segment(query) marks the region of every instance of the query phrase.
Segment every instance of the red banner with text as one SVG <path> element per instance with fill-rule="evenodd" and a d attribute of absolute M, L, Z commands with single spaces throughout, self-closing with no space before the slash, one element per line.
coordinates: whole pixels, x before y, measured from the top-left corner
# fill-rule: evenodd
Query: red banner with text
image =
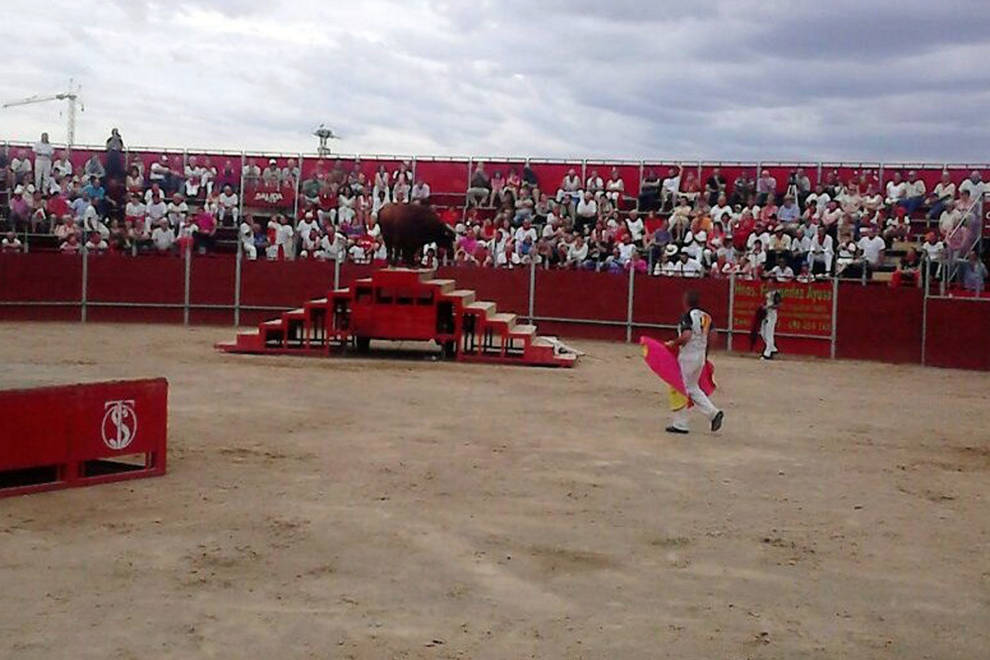
<path fill-rule="evenodd" d="M 758 308 L 765 303 L 767 292 L 775 290 L 781 293 L 781 302 L 778 313 L 777 332 L 784 334 L 805 335 L 827 339 L 831 338 L 833 322 L 833 285 L 829 283 L 781 283 L 777 282 L 737 281 L 735 287 L 732 321 L 732 331 L 737 332 L 750 332 Z"/>

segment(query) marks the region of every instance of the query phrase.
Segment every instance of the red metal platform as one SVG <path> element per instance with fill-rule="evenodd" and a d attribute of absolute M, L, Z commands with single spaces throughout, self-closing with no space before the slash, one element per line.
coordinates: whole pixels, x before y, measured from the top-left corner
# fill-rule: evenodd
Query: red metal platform
<path fill-rule="evenodd" d="M 163 378 L 0 391 L 0 497 L 165 474 L 167 443 L 167 404 L 168 382 Z"/>
<path fill-rule="evenodd" d="M 453 280 L 435 279 L 433 271 L 413 269 L 383 269 L 347 288 L 328 292 L 327 297 L 306 302 L 302 307 L 284 313 L 278 318 L 260 324 L 257 331 L 239 333 L 235 342 L 217 344 L 218 349 L 231 353 L 325 355 L 352 345 L 362 352 L 369 350 L 370 340 L 433 341 L 443 348 L 444 355 L 463 361 L 566 367 L 574 366 L 576 355 L 559 351 L 556 343 L 536 335 L 536 326 L 518 323 L 516 314 L 497 312 L 495 302 L 476 301 L 474 291 L 457 289 Z"/>

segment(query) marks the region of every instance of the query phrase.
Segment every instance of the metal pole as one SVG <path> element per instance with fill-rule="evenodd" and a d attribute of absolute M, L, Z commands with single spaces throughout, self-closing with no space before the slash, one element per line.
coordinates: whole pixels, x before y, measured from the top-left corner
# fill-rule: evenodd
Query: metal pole
<path fill-rule="evenodd" d="M 530 266 L 529 288 L 528 295 L 528 319 L 530 324 L 532 324 L 534 316 L 535 294 L 535 273 L 536 271 L 535 262 L 531 261 Z"/>
<path fill-rule="evenodd" d="M 930 285 L 929 278 L 930 264 L 926 262 L 923 271 L 924 291 L 923 301 L 922 318 L 921 351 L 921 365 L 926 366 L 927 340 L 927 313 Z"/>
<path fill-rule="evenodd" d="M 80 319 L 82 323 L 87 323 L 87 301 L 88 295 L 87 291 L 88 287 L 88 250 L 84 247 L 82 251 L 81 302 L 80 300 L 81 310 L 81 315 Z"/>
<path fill-rule="evenodd" d="M 732 353 L 733 347 L 734 311 L 735 293 L 735 273 L 730 274 L 729 291 L 728 316 L 728 322 L 727 351 Z"/>
<path fill-rule="evenodd" d="M 190 292 L 191 270 L 191 245 L 185 249 L 184 282 L 183 322 L 185 326 L 189 326 L 190 304 Z"/>
<path fill-rule="evenodd" d="M 632 338 L 633 309 L 634 297 L 634 291 L 635 269 L 630 267 L 629 276 L 629 281 L 627 303 L 626 339 L 627 344 L 631 342 Z"/>
<path fill-rule="evenodd" d="M 833 294 L 832 305 L 831 333 L 830 346 L 830 358 L 835 360 L 836 356 L 837 332 L 837 309 L 839 285 L 839 281 L 837 277 L 832 278 L 833 287 L 832 294 Z"/>
<path fill-rule="evenodd" d="M 235 328 L 239 327 L 240 322 L 241 289 L 242 271 L 243 246 L 239 240 L 238 242 L 235 265 L 234 318 L 233 324 Z"/>
<path fill-rule="evenodd" d="M 339 290 L 340 286 L 340 274 L 341 268 L 339 256 L 334 258 L 334 291 Z"/>

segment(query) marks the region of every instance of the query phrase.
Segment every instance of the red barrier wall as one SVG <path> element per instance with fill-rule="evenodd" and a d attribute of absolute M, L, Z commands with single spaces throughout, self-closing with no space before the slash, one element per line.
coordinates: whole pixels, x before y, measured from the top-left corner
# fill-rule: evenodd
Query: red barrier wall
<path fill-rule="evenodd" d="M 464 268 L 447 267 L 438 269 L 436 277 L 454 279 L 458 288 L 476 291 L 478 300 L 486 300 L 496 302 L 499 310 L 524 316 L 528 313 L 529 269 L 501 270 L 468 267 Z"/>
<path fill-rule="evenodd" d="M 417 160 L 415 164 L 415 175 L 430 185 L 432 194 L 447 193 L 464 194 L 467 188 L 468 176 L 468 164 L 467 160 L 447 161 Z"/>
<path fill-rule="evenodd" d="M 18 390 L 0 391 L 0 496 L 164 474 L 166 467 L 168 381 L 163 379 L 120 381 Z M 145 454 L 144 465 L 124 471 L 111 473 L 92 462 L 112 459 L 136 454 Z M 13 472 L 32 468 L 52 468 L 51 475 L 35 483 L 26 484 Z M 50 412 L 57 409 L 59 414 L 53 417 Z"/>
<path fill-rule="evenodd" d="M 176 257 L 136 257 L 101 255 L 88 258 L 88 320 L 107 322 L 179 323 L 183 322 L 184 260 Z M 843 284 L 838 295 L 836 357 L 909 363 L 920 363 L 924 297 L 919 289 Z M 534 316 L 572 319 L 576 322 L 538 321 L 541 333 L 573 337 L 624 340 L 629 278 L 603 273 L 537 270 L 535 278 Z M 82 257 L 48 253 L 0 255 L 0 304 L 0 316 L 0 320 L 79 320 L 82 282 Z M 260 261 L 242 263 L 240 324 L 251 325 L 276 315 L 274 309 L 251 310 L 252 306 L 292 309 L 308 299 L 324 297 L 334 284 L 334 263 L 315 261 L 276 262 Z M 990 304 L 964 299 L 929 299 L 927 361 L 934 366 L 990 369 Z M 729 281 L 712 279 L 684 280 L 638 276 L 635 281 L 633 305 L 633 340 L 641 333 L 667 339 L 671 332 L 646 325 L 675 325 L 681 315 L 681 296 L 687 288 L 698 290 L 718 329 L 728 328 Z M 236 264 L 233 257 L 192 257 L 189 319 L 192 324 L 232 324 Z M 526 268 L 510 270 L 447 267 L 438 270 L 436 277 L 454 279 L 460 288 L 476 290 L 479 299 L 495 301 L 500 310 L 528 316 L 530 271 Z M 829 356 L 830 341 L 782 337 L 777 340 L 783 353 Z M 339 284 L 344 287 L 374 271 L 374 266 L 342 264 Z M 733 348 L 748 351 L 748 333 L 735 333 Z M 617 322 L 613 325 L 580 323 L 589 319 Z M 57 302 L 63 305 L 19 305 L 28 302 Z M 226 306 L 230 309 L 196 309 L 197 305 Z M 720 333 L 714 346 L 724 347 L 724 333 Z"/>
<path fill-rule="evenodd" d="M 836 356 L 840 358 L 871 360 L 904 363 L 919 363 L 921 359 L 921 335 L 924 298 L 923 291 L 916 288 L 891 289 L 886 287 L 864 286 L 853 284 L 840 284 L 838 297 L 836 337 L 837 341 Z"/>
<path fill-rule="evenodd" d="M 990 370 L 990 302 L 960 299 L 929 299 L 927 312 L 926 363 L 931 366 L 986 370 Z"/>
<path fill-rule="evenodd" d="M 30 254 L 4 254 L 0 260 L 0 301 L 80 301 L 82 290 L 82 258 L 77 255 L 69 255 L 54 253 L 34 253 Z"/>
<path fill-rule="evenodd" d="M 306 300 L 325 297 L 328 291 L 333 290 L 334 274 L 334 263 L 314 260 L 294 261 L 246 261 L 242 263 L 242 281 L 241 304 L 248 306 L 276 306 L 288 309 L 296 307 Z"/>

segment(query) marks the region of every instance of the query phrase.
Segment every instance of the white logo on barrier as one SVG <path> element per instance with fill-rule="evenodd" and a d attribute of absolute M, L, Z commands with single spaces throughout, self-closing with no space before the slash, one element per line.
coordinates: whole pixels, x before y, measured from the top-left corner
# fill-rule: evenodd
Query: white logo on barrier
<path fill-rule="evenodd" d="M 105 413 L 103 417 L 101 430 L 104 443 L 110 448 L 116 450 L 124 449 L 131 444 L 137 434 L 138 421 L 134 406 L 134 400 L 105 401 Z"/>
<path fill-rule="evenodd" d="M 257 191 L 254 196 L 255 201 L 263 201 L 270 204 L 276 204 L 282 201 L 284 197 L 281 192 L 274 191 L 272 192 L 267 192 Z"/>

